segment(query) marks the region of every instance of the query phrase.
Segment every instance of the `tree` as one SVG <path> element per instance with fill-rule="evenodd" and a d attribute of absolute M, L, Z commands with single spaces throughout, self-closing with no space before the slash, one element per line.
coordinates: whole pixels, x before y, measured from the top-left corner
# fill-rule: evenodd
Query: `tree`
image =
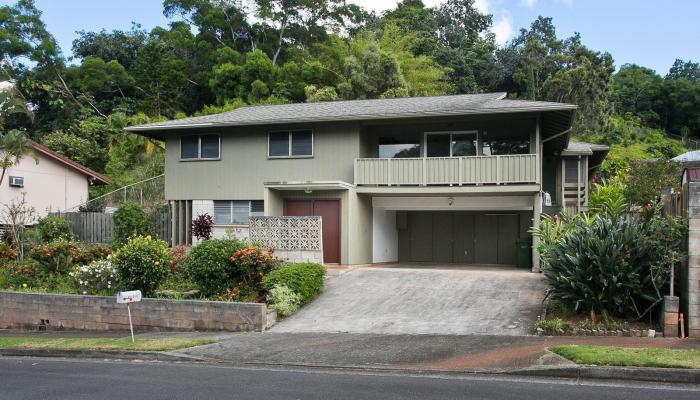
<path fill-rule="evenodd" d="M 613 100 L 616 112 L 621 115 L 628 113 L 635 115 L 641 118 L 644 123 L 653 126 L 658 126 L 660 117 L 656 111 L 657 104 L 663 84 L 662 78 L 656 74 L 653 70 L 632 64 L 625 64 L 620 69 L 613 77 Z"/>
<path fill-rule="evenodd" d="M 12 240 L 16 247 L 18 258 L 21 262 L 24 258 L 25 248 L 25 233 L 26 227 L 36 222 L 36 212 L 34 208 L 27 203 L 25 194 L 23 193 L 19 199 L 12 199 L 9 204 L 2 204 L 2 209 L 0 209 L 0 221 L 3 225 L 8 227 Z"/>
<path fill-rule="evenodd" d="M 30 141 L 24 132 L 17 130 L 10 130 L 9 132 L 5 133 L 0 136 L 0 150 L 2 153 L 0 160 L 0 168 L 2 168 L 2 172 L 0 174 L 0 184 L 1 186 L 8 169 L 18 164 L 24 157 L 28 155 L 35 159 L 37 164 L 39 161 L 35 154 Z"/>
<path fill-rule="evenodd" d="M 691 61 L 687 61 L 676 59 L 673 64 L 665 78 L 666 79 L 688 79 L 695 82 L 700 82 L 700 63 L 695 63 Z"/>
<path fill-rule="evenodd" d="M 100 59 L 105 62 L 116 61 L 128 71 L 132 68 L 142 47 L 148 42 L 148 33 L 137 24 L 133 24 L 130 31 L 114 30 L 110 32 L 103 30 L 99 32 L 92 32 L 80 31 L 76 32 L 79 37 L 72 42 L 72 49 L 75 56 L 84 59 L 91 57 L 95 57 Z"/>

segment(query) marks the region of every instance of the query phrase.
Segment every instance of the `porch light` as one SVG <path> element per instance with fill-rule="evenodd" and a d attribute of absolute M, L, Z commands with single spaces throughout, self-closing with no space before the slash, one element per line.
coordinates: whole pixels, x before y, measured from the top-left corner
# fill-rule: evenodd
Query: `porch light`
<path fill-rule="evenodd" d="M 313 193 L 312 192 L 312 189 L 308 187 L 304 189 L 304 193 L 309 194 Z"/>

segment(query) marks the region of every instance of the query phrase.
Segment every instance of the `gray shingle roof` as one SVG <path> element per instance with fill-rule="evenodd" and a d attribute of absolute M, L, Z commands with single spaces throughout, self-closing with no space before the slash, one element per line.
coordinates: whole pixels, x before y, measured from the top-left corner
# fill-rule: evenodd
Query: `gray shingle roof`
<path fill-rule="evenodd" d="M 249 106 L 230 111 L 212 115 L 186 118 L 162 122 L 127 127 L 126 130 L 135 132 L 158 131 L 203 127 L 257 125 L 287 123 L 386 119 L 420 117 L 521 112 L 536 111 L 574 110 L 577 106 L 569 104 L 537 101 L 511 100 L 505 99 L 506 93 L 478 94 L 367 100 L 336 101 L 313 103 L 301 103 L 277 105 Z"/>
<path fill-rule="evenodd" d="M 571 140 L 568 145 L 568 147 L 564 150 L 564 154 L 586 155 L 590 155 L 594 152 L 606 152 L 609 150 L 609 146 L 589 143 L 575 141 Z"/>

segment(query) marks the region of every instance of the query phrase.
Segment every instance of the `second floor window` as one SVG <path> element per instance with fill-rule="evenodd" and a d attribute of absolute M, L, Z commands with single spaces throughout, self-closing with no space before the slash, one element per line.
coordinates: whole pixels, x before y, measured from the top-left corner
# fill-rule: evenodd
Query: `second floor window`
<path fill-rule="evenodd" d="M 278 131 L 269 133 L 268 152 L 268 157 L 309 157 L 313 156 L 313 134 L 311 130 L 299 130 L 297 131 Z"/>
<path fill-rule="evenodd" d="M 220 158 L 220 139 L 219 135 L 213 134 L 206 134 L 204 135 L 190 135 L 181 137 L 181 149 L 180 160 L 215 160 Z"/>

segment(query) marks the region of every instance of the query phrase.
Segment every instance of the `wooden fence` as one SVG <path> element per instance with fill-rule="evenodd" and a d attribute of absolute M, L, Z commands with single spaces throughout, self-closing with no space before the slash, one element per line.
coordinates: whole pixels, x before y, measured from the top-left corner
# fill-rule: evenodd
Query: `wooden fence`
<path fill-rule="evenodd" d="M 50 214 L 56 216 L 69 220 L 73 232 L 79 240 L 88 243 L 97 243 L 108 244 L 113 240 L 114 234 L 114 221 L 111 213 L 83 212 L 55 212 Z M 152 230 L 157 237 L 169 243 L 171 242 L 171 216 L 168 208 L 161 208 L 150 213 L 149 220 Z"/>

